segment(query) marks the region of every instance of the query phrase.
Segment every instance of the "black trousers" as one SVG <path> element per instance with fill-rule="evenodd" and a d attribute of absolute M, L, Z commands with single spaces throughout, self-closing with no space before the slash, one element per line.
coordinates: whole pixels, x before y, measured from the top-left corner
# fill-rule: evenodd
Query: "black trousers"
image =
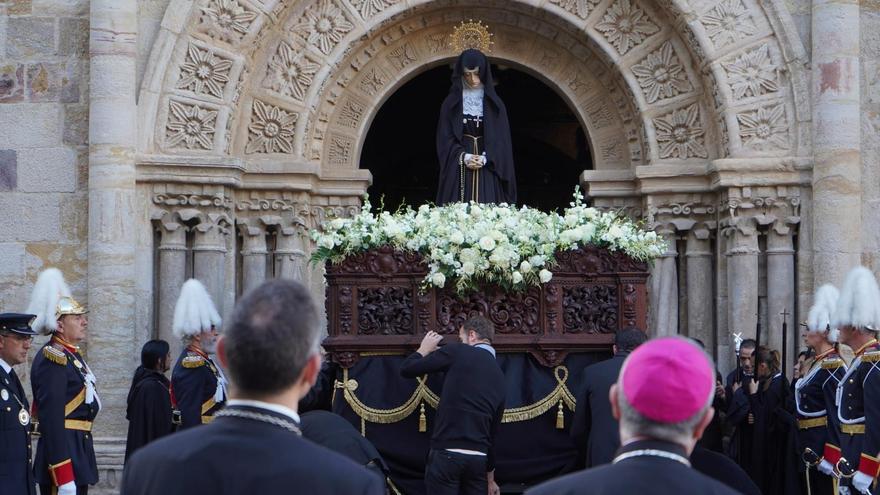
<path fill-rule="evenodd" d="M 429 452 L 425 478 L 425 482 L 427 495 L 485 495 L 488 491 L 488 483 L 486 475 L 486 456 L 464 454 L 442 450 L 433 449 Z"/>
<path fill-rule="evenodd" d="M 40 495 L 57 495 L 57 487 L 51 484 L 40 484 Z M 87 495 L 89 485 L 76 485 L 76 491 L 77 495 Z"/>

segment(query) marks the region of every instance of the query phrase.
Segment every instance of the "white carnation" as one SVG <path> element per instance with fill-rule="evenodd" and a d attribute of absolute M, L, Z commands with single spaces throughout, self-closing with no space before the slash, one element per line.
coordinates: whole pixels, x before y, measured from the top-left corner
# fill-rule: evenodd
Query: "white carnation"
<path fill-rule="evenodd" d="M 473 262 L 468 261 L 463 263 L 461 269 L 464 274 L 469 276 L 474 274 L 476 270 L 476 268 Z"/>
<path fill-rule="evenodd" d="M 527 261 L 523 261 L 520 265 L 520 272 L 525 273 L 529 273 L 532 269 L 532 265 Z"/>
<path fill-rule="evenodd" d="M 549 271 L 545 269 L 542 269 L 539 273 L 539 278 L 541 282 L 541 283 L 545 283 L 549 282 L 552 278 L 553 274 Z"/>
<path fill-rule="evenodd" d="M 444 274 L 440 272 L 435 272 L 431 277 L 431 282 L 434 286 L 442 288 L 445 284 L 446 279 Z"/>
<path fill-rule="evenodd" d="M 512 276 L 512 280 L 514 284 L 518 284 L 522 282 L 523 278 L 522 274 L 518 271 L 514 271 Z"/>
<path fill-rule="evenodd" d="M 327 249 L 331 249 L 334 247 L 335 243 L 333 239 L 329 236 L 323 236 L 319 239 L 318 243 L 319 247 L 325 248 Z"/>
<path fill-rule="evenodd" d="M 455 231 L 450 235 L 450 239 L 449 239 L 451 243 L 458 245 L 462 244 L 464 241 L 464 235 L 459 231 Z"/>

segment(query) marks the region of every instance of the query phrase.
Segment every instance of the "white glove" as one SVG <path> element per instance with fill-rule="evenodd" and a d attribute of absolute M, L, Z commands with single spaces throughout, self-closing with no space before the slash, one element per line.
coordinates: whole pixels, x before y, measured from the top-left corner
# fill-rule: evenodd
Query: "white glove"
<path fill-rule="evenodd" d="M 485 166 L 487 163 L 487 158 L 484 152 L 483 154 L 477 157 L 480 161 L 483 166 Z"/>
<path fill-rule="evenodd" d="M 823 459 L 817 467 L 818 471 L 829 476 L 835 477 L 834 469 L 833 465 L 826 459 Z"/>
<path fill-rule="evenodd" d="M 852 479 L 852 485 L 863 494 L 870 494 L 869 489 L 875 478 L 873 478 L 859 471 L 858 471 Z"/>
<path fill-rule="evenodd" d="M 59 486 L 57 493 L 59 495 L 76 495 L 77 490 L 76 489 L 75 481 L 71 481 Z"/>
<path fill-rule="evenodd" d="M 469 153 L 465 153 L 464 157 L 464 161 L 467 162 L 471 161 L 471 160 L 474 156 L 474 155 Z"/>

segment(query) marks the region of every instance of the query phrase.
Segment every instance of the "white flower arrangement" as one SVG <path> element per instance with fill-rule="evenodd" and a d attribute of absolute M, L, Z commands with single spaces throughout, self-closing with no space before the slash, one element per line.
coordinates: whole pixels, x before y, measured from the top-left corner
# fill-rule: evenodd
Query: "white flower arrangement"
<path fill-rule="evenodd" d="M 311 236 L 318 247 L 312 256 L 312 262 L 338 262 L 351 254 L 389 245 L 397 249 L 418 252 L 425 258 L 429 271 L 423 282 L 423 287 L 444 287 L 448 281 L 454 281 L 457 292 L 464 292 L 487 282 L 515 290 L 546 283 L 551 280 L 555 252 L 563 250 L 574 250 L 586 245 L 596 245 L 614 251 L 620 251 L 637 260 L 649 261 L 665 252 L 665 242 L 652 231 L 646 231 L 626 217 L 613 212 L 603 212 L 583 204 L 583 197 L 576 188 L 573 202 L 561 215 L 555 212 L 547 213 L 528 207 L 471 203 L 459 203 L 442 206 L 421 205 L 416 211 L 408 206 L 395 213 L 384 212 L 373 214 L 367 197 L 359 214 L 351 218 L 337 218 L 324 223 L 321 230 L 312 231 Z"/>

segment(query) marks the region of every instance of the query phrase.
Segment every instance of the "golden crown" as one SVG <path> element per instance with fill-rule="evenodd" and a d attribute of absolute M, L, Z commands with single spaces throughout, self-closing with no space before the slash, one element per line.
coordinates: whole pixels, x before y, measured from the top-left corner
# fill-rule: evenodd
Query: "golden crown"
<path fill-rule="evenodd" d="M 471 18 L 466 22 L 462 21 L 460 25 L 455 27 L 452 34 L 450 34 L 450 44 L 453 50 L 460 53 L 468 49 L 477 49 L 484 53 L 489 53 L 493 44 L 492 35 L 488 30 L 488 26 L 479 21 L 474 22 Z"/>

